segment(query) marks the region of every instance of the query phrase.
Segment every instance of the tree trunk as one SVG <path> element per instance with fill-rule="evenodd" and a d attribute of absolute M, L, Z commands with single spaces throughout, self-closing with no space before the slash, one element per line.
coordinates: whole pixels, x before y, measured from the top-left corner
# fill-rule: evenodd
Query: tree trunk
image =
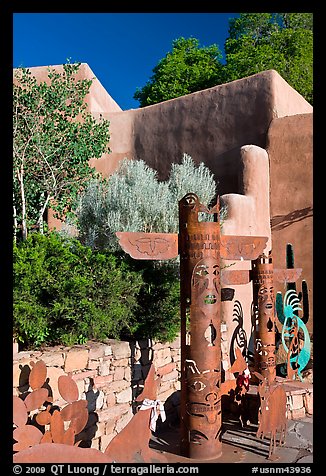
<path fill-rule="evenodd" d="M 27 229 L 26 218 L 26 203 L 24 187 L 24 172 L 23 165 L 22 163 L 20 173 L 18 178 L 19 178 L 20 187 L 22 203 L 22 238 L 24 242 L 27 238 L 28 233 Z"/>

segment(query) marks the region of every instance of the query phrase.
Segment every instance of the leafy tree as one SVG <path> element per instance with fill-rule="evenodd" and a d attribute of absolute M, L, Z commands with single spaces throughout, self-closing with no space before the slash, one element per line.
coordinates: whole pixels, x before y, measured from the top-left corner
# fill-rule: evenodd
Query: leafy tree
<path fill-rule="evenodd" d="M 224 70 L 224 81 L 226 82 L 241 78 L 269 69 L 274 69 L 295 89 L 312 104 L 313 100 L 313 25 L 311 13 L 242 13 L 239 18 L 232 18 L 229 22 L 229 38 L 225 41 L 226 63 Z"/>
<path fill-rule="evenodd" d="M 74 198 L 81 189 L 85 180 L 96 173 L 89 165 L 89 159 L 101 157 L 104 152 L 108 152 L 109 132 L 109 122 L 101 118 L 97 121 L 87 112 L 85 100 L 93 80 L 75 80 L 81 63 L 73 64 L 64 64 L 62 73 L 54 69 L 48 68 L 48 82 L 38 82 L 28 69 L 22 68 L 15 69 L 13 92 L 13 175 L 14 237 L 19 229 L 22 228 L 22 236 L 25 240 L 30 228 L 42 228 L 44 214 L 49 206 L 56 212 L 56 216 L 60 218 L 69 211 Z"/>
<path fill-rule="evenodd" d="M 213 176 L 207 167 L 202 163 L 196 166 L 191 157 L 184 153 L 182 164 L 172 164 L 169 179 L 164 182 L 158 180 L 156 171 L 147 166 L 144 161 L 124 160 L 117 171 L 106 180 L 95 179 L 90 181 L 89 185 L 80 196 L 79 202 L 76 212 L 79 235 L 82 242 L 93 248 L 118 250 L 119 246 L 115 235 L 115 231 L 172 232 L 178 232 L 178 201 L 188 192 L 196 193 L 204 204 L 208 205 L 214 198 L 216 194 L 216 185 Z"/>
<path fill-rule="evenodd" d="M 216 44 L 206 47 L 199 47 L 199 40 L 192 38 L 186 39 L 182 37 L 173 41 L 171 50 L 153 69 L 153 75 L 143 88 L 137 88 L 134 98 L 139 101 L 141 107 L 161 102 L 210 87 L 222 84 L 273 68 L 295 89 L 309 102 L 313 104 L 313 15 L 309 13 L 241 13 L 239 17 L 229 19 L 229 36 L 224 44 L 226 56 L 225 64 L 221 64 L 221 53 Z"/>
<path fill-rule="evenodd" d="M 222 66 L 220 60 L 222 56 L 218 46 L 214 44 L 207 47 L 201 47 L 197 39 L 192 37 L 187 39 L 182 37 L 172 41 L 172 51 L 167 54 L 153 69 L 153 75 L 144 87 L 137 89 L 134 95 L 134 99 L 138 100 L 141 107 L 161 102 L 213 86 L 220 83 Z"/>

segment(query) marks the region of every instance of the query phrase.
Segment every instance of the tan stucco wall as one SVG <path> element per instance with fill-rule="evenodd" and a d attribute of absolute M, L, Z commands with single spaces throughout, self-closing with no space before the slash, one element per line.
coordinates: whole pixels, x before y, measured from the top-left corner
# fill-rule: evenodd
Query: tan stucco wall
<path fill-rule="evenodd" d="M 238 193 L 238 183 L 237 172 L 239 161 L 238 149 L 243 145 L 252 144 L 265 148 L 267 131 L 272 120 L 277 117 L 312 112 L 312 106 L 290 86 L 284 80 L 276 71 L 270 70 L 252 76 L 140 109 L 118 112 L 109 112 L 103 116 L 110 120 L 110 142 L 111 154 L 93 163 L 96 168 L 105 174 L 111 173 L 121 158 L 125 157 L 144 160 L 148 165 L 156 169 L 162 179 L 166 179 L 172 162 L 180 162 L 185 151 L 198 163 L 202 161 L 210 168 L 220 182 L 220 193 Z"/>
<path fill-rule="evenodd" d="M 87 79 L 92 79 L 93 81 L 91 85 L 89 94 L 86 97 L 86 102 L 88 106 L 88 110 L 95 114 L 121 111 L 120 107 L 108 93 L 97 78 L 87 63 L 82 63 L 76 75 L 76 80 Z M 28 68 L 31 72 L 38 82 L 44 82 L 49 83 L 50 81 L 48 77 L 48 68 L 53 69 L 60 73 L 63 73 L 63 65 L 51 65 L 47 66 L 41 66 Z M 15 75 L 15 68 L 14 73 Z"/>
<path fill-rule="evenodd" d="M 308 329 L 312 332 L 313 280 L 313 114 L 300 114 L 273 120 L 268 131 L 267 143 L 270 165 L 271 223 L 274 267 L 285 267 L 286 257 L 285 251 L 287 243 L 292 243 L 294 250 L 295 266 L 303 268 L 302 275 L 298 281 L 297 290 L 301 292 L 301 279 L 306 279 L 308 286 L 311 317 L 307 324 Z M 284 292 L 284 286 L 275 284 L 275 290 Z"/>

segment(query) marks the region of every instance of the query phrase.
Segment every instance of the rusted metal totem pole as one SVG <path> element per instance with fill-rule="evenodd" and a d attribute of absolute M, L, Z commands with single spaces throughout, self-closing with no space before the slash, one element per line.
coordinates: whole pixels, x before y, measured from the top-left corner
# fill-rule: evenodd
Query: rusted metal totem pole
<path fill-rule="evenodd" d="M 295 283 L 301 273 L 301 268 L 285 269 L 274 269 L 271 254 L 268 256 L 262 254 L 259 258 L 252 262 L 253 292 L 257 315 L 257 322 L 255 332 L 255 365 L 256 369 L 270 384 L 274 382 L 276 375 L 276 360 L 275 356 L 276 340 L 276 319 L 275 304 L 274 281 Z"/>
<path fill-rule="evenodd" d="M 161 260 L 174 258 L 180 253 L 181 305 L 181 450 L 183 455 L 191 458 L 204 459 L 218 458 L 222 453 L 221 431 L 222 427 L 221 404 L 221 396 L 230 390 L 229 382 L 221 382 L 221 284 L 247 284 L 250 280 L 249 270 L 220 270 L 220 258 L 235 260 L 252 260 L 257 258 L 265 248 L 268 237 L 240 236 L 228 236 L 220 234 L 219 211 L 219 202 L 210 210 L 203 206 L 195 194 L 187 194 L 179 203 L 179 234 L 140 233 L 122 232 L 117 233 L 122 248 L 136 259 L 152 259 Z M 199 213 L 215 215 L 215 221 L 199 221 Z M 189 333 L 187 326 L 189 320 Z"/>
<path fill-rule="evenodd" d="M 196 195 L 188 194 L 179 203 L 179 239 L 181 290 L 181 448 L 183 454 L 191 458 L 203 459 L 218 458 L 222 453 L 221 433 L 222 429 L 221 398 L 231 388 L 221 378 L 221 286 L 228 284 L 245 284 L 250 281 L 249 270 L 221 270 L 220 259 L 253 259 L 266 247 L 267 237 L 239 236 L 228 236 L 220 234 L 219 209 L 219 201 L 210 211 L 200 203 Z M 215 221 L 199 221 L 199 212 L 215 214 Z M 189 320 L 189 333 L 186 329 Z"/>
<path fill-rule="evenodd" d="M 256 303 L 258 315 L 258 320 L 255 331 L 255 366 L 258 372 L 271 383 L 275 380 L 276 374 L 275 345 L 275 308 L 274 304 L 275 298 L 274 294 L 273 269 L 272 258 L 262 255 L 253 262 L 252 270 L 253 278 L 253 287 L 254 299 Z"/>

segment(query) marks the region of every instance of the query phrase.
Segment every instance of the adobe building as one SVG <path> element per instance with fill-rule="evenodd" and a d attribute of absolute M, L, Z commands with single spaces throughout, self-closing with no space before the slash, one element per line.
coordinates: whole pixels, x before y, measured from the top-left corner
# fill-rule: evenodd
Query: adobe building
<path fill-rule="evenodd" d="M 312 332 L 313 273 L 312 268 L 312 172 L 313 107 L 273 69 L 258 74 L 147 107 L 123 111 L 96 78 L 93 82 L 87 100 L 89 111 L 96 117 L 101 115 L 110 121 L 110 154 L 104 154 L 99 160 L 91 159 L 90 163 L 105 176 L 113 174 L 122 158 L 144 161 L 158 172 L 160 179 L 166 179 L 172 163 L 181 162 L 183 153 L 189 154 L 196 163 L 204 162 L 213 173 L 218 184 L 218 193 L 229 207 L 229 215 L 224 225 L 226 234 L 239 233 L 246 235 L 267 233 L 269 237 L 269 247 L 272 251 L 274 268 L 284 268 L 286 243 L 292 243 L 295 255 L 295 266 L 304 269 L 296 288 L 300 292 L 302 278 L 307 281 L 309 291 L 310 317 L 306 327 Z M 47 79 L 47 67 L 29 68 L 39 81 Z M 82 64 L 78 74 L 80 78 L 95 78 L 94 74 L 87 64 Z M 50 217 L 49 226 L 60 228 L 60 223 Z M 285 292 L 284 285 L 275 283 L 275 291 Z M 250 302 L 244 308 L 245 315 L 249 312 Z M 247 323 L 247 335 L 250 331 L 250 323 Z"/>

